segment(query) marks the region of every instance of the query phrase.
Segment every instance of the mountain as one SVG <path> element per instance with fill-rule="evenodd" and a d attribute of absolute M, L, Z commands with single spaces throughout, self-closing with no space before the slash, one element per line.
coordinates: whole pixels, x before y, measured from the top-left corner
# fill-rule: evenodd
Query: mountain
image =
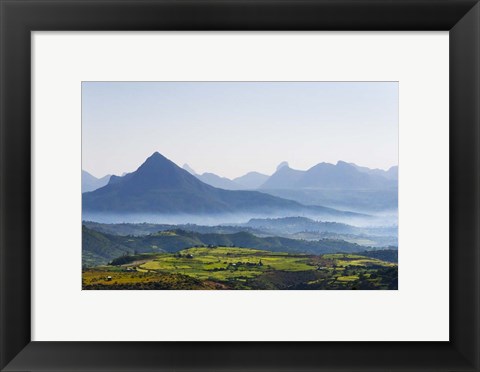
<path fill-rule="evenodd" d="M 269 177 L 268 175 L 262 174 L 258 172 L 250 172 L 240 177 L 238 177 L 232 180 L 237 184 L 240 185 L 247 189 L 256 189 L 266 182 Z"/>
<path fill-rule="evenodd" d="M 104 186 L 108 183 L 111 176 L 107 175 L 101 178 L 97 178 L 88 172 L 84 170 L 82 170 L 82 193 L 91 191 L 95 190 Z"/>
<path fill-rule="evenodd" d="M 277 168 L 277 171 L 271 176 L 260 186 L 260 189 L 284 189 L 295 188 L 300 179 L 302 178 L 305 172 L 299 170 L 295 170 L 291 168 L 286 164 L 281 163 Z"/>
<path fill-rule="evenodd" d="M 194 175 L 203 182 L 214 187 L 229 190 L 238 190 L 243 189 L 243 187 L 235 182 L 225 177 L 221 177 L 215 174 L 206 172 L 201 175 Z"/>
<path fill-rule="evenodd" d="M 186 162 L 182 168 L 188 172 L 196 177 L 203 182 L 214 187 L 229 190 L 240 190 L 246 188 L 240 184 L 225 177 L 219 176 L 213 173 L 206 172 L 202 174 L 196 173 Z"/>
<path fill-rule="evenodd" d="M 131 173 L 125 173 L 125 172 L 120 176 L 112 175 L 110 178 L 109 183 L 108 181 L 107 185 L 114 184 L 120 182 L 122 182 L 132 177 L 133 176 L 133 172 Z"/>
<path fill-rule="evenodd" d="M 253 218 L 246 223 L 242 224 L 242 226 L 258 229 L 269 230 L 279 233 L 293 233 L 309 231 L 320 232 L 329 232 L 353 234 L 359 234 L 363 233 L 363 229 L 342 223 L 317 221 L 304 217 L 285 217 L 283 218 L 265 218 L 267 219 Z"/>
<path fill-rule="evenodd" d="M 186 214 L 212 214 L 254 212 L 261 214 L 292 213 L 305 213 L 326 214 L 340 216 L 355 216 L 355 213 L 343 212 L 319 206 L 305 206 L 297 202 L 254 191 L 233 191 L 216 188 L 204 183 L 157 152 L 151 156 L 135 171 L 123 177 L 118 177 L 107 185 L 92 192 L 84 193 L 82 198 L 83 210 L 89 212 L 124 213 Z"/>
<path fill-rule="evenodd" d="M 318 221 L 304 217 L 285 217 L 281 218 L 251 218 L 248 222 L 236 225 L 253 229 L 251 230 L 255 235 L 259 230 L 264 234 L 270 232 L 276 235 L 289 234 L 293 234 L 299 232 L 313 232 L 320 233 L 324 232 L 366 236 L 389 236 L 394 237 L 398 236 L 398 229 L 396 225 L 380 227 L 359 227 L 337 222 Z"/>
<path fill-rule="evenodd" d="M 358 171 L 355 167 L 343 161 L 339 161 L 336 165 L 325 163 L 318 164 L 306 171 L 297 184 L 298 187 L 303 188 L 343 189 L 378 189 L 395 185 L 390 181 L 381 176 Z"/>
<path fill-rule="evenodd" d="M 283 161 L 277 166 L 276 171 L 280 170 L 281 168 L 287 166 L 285 167 L 289 167 L 289 163 L 287 161 Z"/>
<path fill-rule="evenodd" d="M 113 237 L 111 235 L 89 229 L 82 225 L 82 264 L 85 266 L 93 266 L 106 263 L 113 258 L 115 258 L 128 253 L 130 248 L 120 243 Z"/>
<path fill-rule="evenodd" d="M 370 214 L 375 214 L 381 211 L 389 213 L 398 209 L 398 189 L 395 187 L 389 187 L 384 189 L 357 189 L 353 190 L 345 189 L 316 189 L 312 188 L 298 189 L 263 189 L 260 191 L 282 198 L 296 201 L 305 205 L 320 205 L 343 210 L 355 211 Z"/>
<path fill-rule="evenodd" d="M 372 175 L 382 176 L 383 177 L 390 180 L 398 180 L 398 166 L 393 166 L 387 170 L 377 169 L 379 168 L 372 169 L 367 167 L 359 166 L 354 163 L 348 163 L 357 169 L 358 171 Z"/>
<path fill-rule="evenodd" d="M 369 168 L 361 169 L 357 166 L 339 160 L 336 164 L 324 163 L 320 163 L 305 171 L 291 169 L 288 165 L 281 166 L 261 187 L 261 189 L 337 189 L 341 190 L 360 189 L 382 189 L 397 186 L 393 178 L 388 178 L 387 176 L 378 174 L 373 170 L 365 171 Z M 393 177 L 395 173 L 395 169 L 393 166 L 388 176 Z"/>
<path fill-rule="evenodd" d="M 389 179 L 396 180 L 398 181 L 398 166 L 393 166 L 387 170 L 384 176 Z"/>

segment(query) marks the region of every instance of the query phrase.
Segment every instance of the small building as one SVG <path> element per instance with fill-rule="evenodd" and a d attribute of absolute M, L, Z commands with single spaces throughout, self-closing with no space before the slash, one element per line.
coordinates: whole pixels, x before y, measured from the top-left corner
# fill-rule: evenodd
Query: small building
<path fill-rule="evenodd" d="M 111 281 L 112 279 L 112 277 L 111 276 L 107 276 L 106 279 L 106 281 Z"/>

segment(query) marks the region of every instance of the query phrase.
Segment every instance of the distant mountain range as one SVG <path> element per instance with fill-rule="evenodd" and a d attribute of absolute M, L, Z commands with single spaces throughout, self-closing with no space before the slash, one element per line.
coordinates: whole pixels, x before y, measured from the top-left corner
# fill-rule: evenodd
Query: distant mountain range
<path fill-rule="evenodd" d="M 110 179 L 111 175 L 107 175 L 101 178 L 97 178 L 89 173 L 88 171 L 82 170 L 82 193 L 92 191 L 107 185 Z"/>
<path fill-rule="evenodd" d="M 267 179 L 265 183 L 260 186 L 261 189 L 289 189 L 294 188 L 302 177 L 305 172 L 300 170 L 295 170 L 291 168 L 286 164 L 277 168 L 276 172 Z"/>
<path fill-rule="evenodd" d="M 398 180 L 398 166 L 394 166 L 387 170 L 377 169 L 372 169 L 351 163 L 339 161 L 335 164 L 325 163 L 320 163 L 305 171 L 292 169 L 286 161 L 282 161 L 278 166 L 275 173 L 269 176 L 256 172 L 250 172 L 245 175 L 232 180 L 228 178 L 219 176 L 213 173 L 209 173 L 197 174 L 187 163 L 182 167 L 203 182 L 215 187 L 230 190 L 254 189 L 265 190 L 304 190 L 308 189 L 331 190 L 373 190 L 395 188 Z"/>
<path fill-rule="evenodd" d="M 305 171 L 291 169 L 288 164 L 282 163 L 277 170 L 258 190 L 280 197 L 299 202 L 308 205 L 322 205 L 338 209 L 343 209 L 368 213 L 375 213 L 379 211 L 395 211 L 398 207 L 398 166 L 393 166 L 389 170 L 373 169 L 359 166 L 355 164 L 340 161 L 336 164 L 320 163 Z"/>
<path fill-rule="evenodd" d="M 267 175 L 252 171 L 240 177 L 233 179 L 233 182 L 247 189 L 255 189 L 259 188 L 262 184 L 266 182 L 269 177 Z"/>
<path fill-rule="evenodd" d="M 349 163 L 349 165 L 351 165 L 361 172 L 367 173 L 368 174 L 381 176 L 388 179 L 398 181 L 398 166 L 393 166 L 388 169 L 389 170 L 384 170 L 376 168 L 377 169 L 372 169 L 367 167 L 359 166 L 353 163 Z"/>
<path fill-rule="evenodd" d="M 261 230 L 272 231 L 276 233 L 292 233 L 309 231 L 322 232 L 349 233 L 347 234 L 360 234 L 365 231 L 361 228 L 341 223 L 331 222 L 315 221 L 309 218 L 303 217 L 285 217 L 283 218 L 252 218 L 246 223 L 240 225 L 243 226 Z"/>
<path fill-rule="evenodd" d="M 350 164 L 339 160 L 337 164 L 323 163 L 318 164 L 305 171 L 295 170 L 286 165 L 279 168 L 260 188 L 263 189 L 339 189 L 343 190 L 354 189 L 382 189 L 396 186 L 398 167 L 393 167 L 386 171 L 378 169 L 373 170 L 365 167 L 360 167 L 354 164 Z"/>
<path fill-rule="evenodd" d="M 306 206 L 294 201 L 284 199 L 256 191 L 233 191 L 214 187 L 203 182 L 156 151 L 135 172 L 129 173 L 122 177 L 112 176 L 110 182 L 105 186 L 94 191 L 84 193 L 82 198 L 83 210 L 89 212 L 128 213 L 183 214 L 209 214 L 248 213 L 275 214 L 279 212 L 301 214 L 307 213 L 320 215 L 341 216 L 356 216 L 356 214 L 319 206 Z"/>
<path fill-rule="evenodd" d="M 250 172 L 240 177 L 238 177 L 232 180 L 228 178 L 219 176 L 213 173 L 207 172 L 199 174 L 187 164 L 184 164 L 182 168 L 199 179 L 203 182 L 215 187 L 224 189 L 229 190 L 251 190 L 259 188 L 269 177 L 269 176 L 262 174 L 258 172 Z"/>
<path fill-rule="evenodd" d="M 305 171 L 292 169 L 287 162 L 283 161 L 279 165 L 274 173 L 270 176 L 256 172 L 250 172 L 240 177 L 231 179 L 208 172 L 201 174 L 196 173 L 187 163 L 182 168 L 203 182 L 211 186 L 227 190 L 309 190 L 313 189 L 324 190 L 368 190 L 396 188 L 398 179 L 398 166 L 393 166 L 387 170 L 374 169 L 340 161 L 336 164 L 320 163 Z M 86 171 L 82 171 L 82 192 L 93 191 L 109 183 L 110 177 L 117 180 L 121 177 L 108 175 L 98 179 Z M 123 173 L 123 177 L 128 173 Z"/>
<path fill-rule="evenodd" d="M 223 189 L 228 190 L 237 190 L 246 189 L 243 186 L 225 177 L 221 177 L 213 173 L 204 173 L 200 175 L 196 175 L 197 178 L 203 182 L 214 187 Z"/>
<path fill-rule="evenodd" d="M 387 170 L 369 168 L 350 163 L 339 161 L 335 164 L 320 163 L 305 171 L 292 169 L 286 161 L 281 162 L 274 173 L 270 176 L 256 172 L 250 172 L 240 177 L 231 179 L 207 172 L 199 175 L 187 164 L 183 164 L 183 170 L 157 152 L 157 163 L 163 158 L 164 165 L 156 167 L 149 159 L 137 171 L 120 176 L 110 175 L 97 179 L 86 171 L 82 171 L 82 193 L 94 191 L 108 185 L 108 189 L 84 198 L 84 206 L 87 211 L 131 212 L 196 213 L 228 213 L 260 211 L 268 214 L 277 209 L 286 209 L 297 212 L 311 212 L 311 206 L 317 206 L 367 213 L 375 213 L 379 211 L 395 211 L 398 206 L 398 167 L 394 166 Z M 147 184 L 151 185 L 145 194 L 136 196 L 131 191 L 137 191 Z M 244 192 L 256 190 L 262 193 L 249 194 Z M 168 177 L 172 183 L 168 185 L 165 183 Z M 243 193 L 231 193 L 227 191 L 243 191 Z M 151 183 L 152 179 L 157 179 L 159 183 Z M 111 186 L 118 183 L 118 187 Z"/>
<path fill-rule="evenodd" d="M 290 234 L 300 232 L 326 232 L 346 234 L 388 236 L 398 236 L 398 227 L 394 225 L 381 227 L 358 227 L 342 223 L 323 221 L 317 221 L 304 217 L 284 217 L 282 218 L 251 218 L 248 222 L 241 224 L 237 224 L 237 226 L 247 227 L 252 229 L 253 233 L 257 231 L 267 232 L 269 231 L 276 234 Z"/>

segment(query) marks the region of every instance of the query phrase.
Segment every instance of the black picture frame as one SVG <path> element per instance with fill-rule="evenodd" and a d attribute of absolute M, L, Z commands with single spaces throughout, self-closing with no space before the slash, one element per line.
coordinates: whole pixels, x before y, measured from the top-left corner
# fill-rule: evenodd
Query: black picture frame
<path fill-rule="evenodd" d="M 480 371 L 479 318 L 480 299 L 479 284 L 479 199 L 480 35 L 480 6 L 476 0 L 157 0 L 0 0 L 1 49 L 0 92 L 0 265 L 0 368 L 5 371 L 157 371 L 224 370 L 252 371 L 256 370 L 287 371 L 333 370 L 358 371 L 402 370 L 409 371 Z M 31 342 L 31 335 L 31 148 L 31 32 L 39 30 L 353 30 L 382 30 L 449 31 L 450 53 L 450 342 Z"/>

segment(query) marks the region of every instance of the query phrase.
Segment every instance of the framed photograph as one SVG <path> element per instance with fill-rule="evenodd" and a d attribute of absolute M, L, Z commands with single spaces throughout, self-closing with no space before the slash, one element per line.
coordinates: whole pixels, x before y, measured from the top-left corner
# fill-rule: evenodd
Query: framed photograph
<path fill-rule="evenodd" d="M 92 290 L 398 290 L 398 82 L 248 82 L 244 81 L 132 82 L 82 82 L 82 289 Z M 339 157 L 357 161 L 318 162 Z M 123 172 L 136 158 L 142 160 L 128 172 Z M 286 156 L 305 170 L 291 168 Z M 91 174 L 107 174 L 98 178 Z"/>
<path fill-rule="evenodd" d="M 479 191 L 480 5 L 475 1 L 274 1 L 69 1 L 1 1 L 1 219 L 0 366 L 2 371 L 88 370 L 424 370 L 479 371 Z"/>

